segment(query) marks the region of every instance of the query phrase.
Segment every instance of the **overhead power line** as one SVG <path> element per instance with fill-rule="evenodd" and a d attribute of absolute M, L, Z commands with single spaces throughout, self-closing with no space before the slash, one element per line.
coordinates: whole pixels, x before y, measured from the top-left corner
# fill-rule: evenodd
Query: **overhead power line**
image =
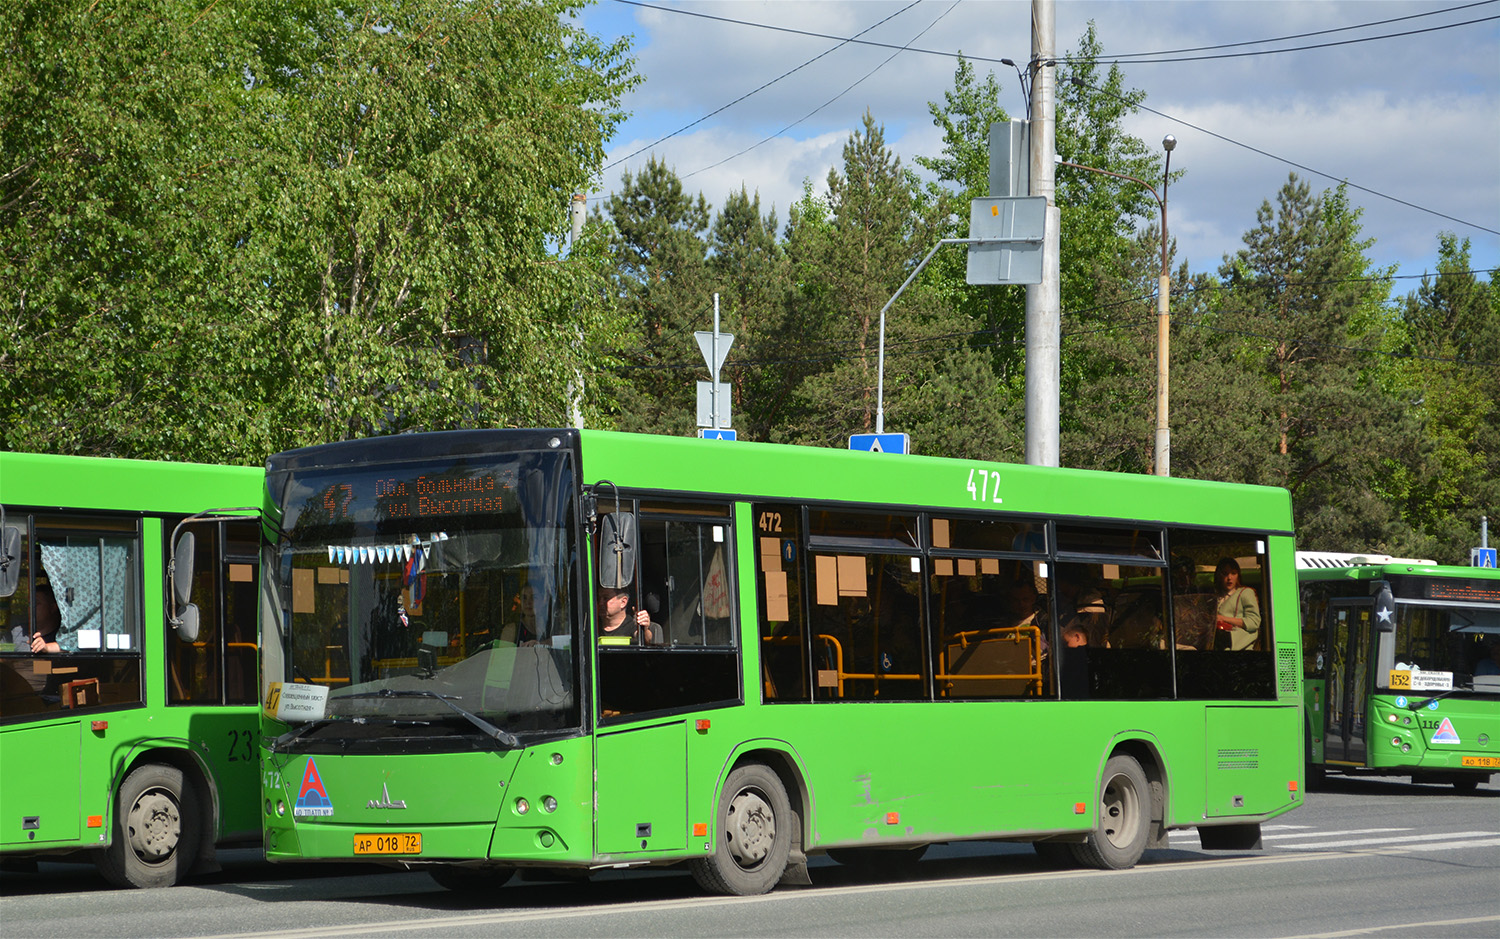
<path fill-rule="evenodd" d="M 775 25 L 743 20 L 674 7 L 662 6 L 637 0 L 614 0 L 618 3 L 678 15 L 698 18 L 784 33 L 838 41 L 842 44 L 863 45 L 952 58 L 958 53 L 945 50 L 926 49 Z M 1310 46 L 1255 51 L 1223 56 L 1188 57 L 1156 60 L 1139 59 L 1134 57 L 1154 55 L 1168 55 L 1172 53 L 1128 53 L 1112 56 L 1110 60 L 1123 57 L 1135 58 L 1135 64 L 1155 64 L 1159 62 L 1201 61 L 1206 58 L 1223 58 L 1251 55 L 1268 55 L 1374 41 L 1454 28 L 1500 19 L 1499 15 L 1407 31 L 1390 33 Z M 1417 17 L 1452 12 L 1492 3 L 1497 0 L 1480 0 L 1476 3 L 1410 16 L 1353 25 L 1325 31 L 1254 41 L 1258 43 L 1272 43 L 1324 33 L 1363 28 Z M 965 55 L 967 60 L 994 64 L 1006 64 L 1002 58 Z M 1240 42 L 1200 48 L 1204 50 L 1236 47 L 1245 43 Z M 1068 61 L 1062 57 L 1056 61 Z"/>
<path fill-rule="evenodd" d="M 1328 173 L 1212 131 L 1183 119 L 1127 99 L 1105 88 L 1088 83 L 1075 76 L 1071 79 L 1073 83 L 1115 98 L 1134 108 L 1148 112 L 1193 129 L 1225 142 L 1288 165 L 1389 201 L 1488 233 L 1500 235 L 1500 231 L 1471 221 L 1452 216 L 1353 182 L 1346 177 Z"/>

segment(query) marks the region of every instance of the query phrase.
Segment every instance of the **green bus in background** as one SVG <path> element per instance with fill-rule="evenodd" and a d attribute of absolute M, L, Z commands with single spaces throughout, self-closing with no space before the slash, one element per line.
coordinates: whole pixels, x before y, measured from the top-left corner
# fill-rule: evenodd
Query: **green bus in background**
<path fill-rule="evenodd" d="M 257 589 L 260 539 L 257 510 L 263 501 L 263 469 L 12 453 L 0 453 L 0 864 L 7 870 L 34 869 L 36 858 L 93 860 L 106 878 L 118 886 L 170 886 L 194 872 L 215 870 L 215 844 L 259 842 Z M 199 514 L 220 507 L 241 508 L 239 517 Z M 175 589 L 167 586 L 176 543 Z"/>
<path fill-rule="evenodd" d="M 1500 768 L 1500 571 L 1490 568 L 1438 565 L 1429 560 L 1304 551 L 1298 557 L 1303 625 L 1308 777 L 1316 783 L 1329 770 L 1351 775 L 1410 776 L 1415 782 L 1446 782 L 1462 792 L 1471 792 Z"/>
<path fill-rule="evenodd" d="M 705 890 L 742 896 L 808 880 L 807 857 L 820 854 L 869 870 L 911 864 L 932 843 L 990 840 L 1033 843 L 1046 861 L 1126 869 L 1174 830 L 1197 828 L 1204 848 L 1258 848 L 1261 824 L 1302 804 L 1300 652 L 1290 497 L 1280 490 L 1138 476 L 783 446 L 573 430 L 474 430 L 350 441 L 278 454 L 268 461 L 267 529 L 280 533 L 266 554 L 265 680 L 264 839 L 270 860 L 373 860 L 425 870 L 450 889 L 495 888 L 513 875 L 582 876 L 590 870 L 685 863 Z"/>

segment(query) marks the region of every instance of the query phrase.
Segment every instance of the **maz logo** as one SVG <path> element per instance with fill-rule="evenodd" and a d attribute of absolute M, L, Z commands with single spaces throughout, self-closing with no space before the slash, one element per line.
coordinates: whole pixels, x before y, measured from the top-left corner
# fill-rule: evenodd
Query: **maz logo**
<path fill-rule="evenodd" d="M 383 797 L 379 800 L 370 800 L 367 804 L 367 808 L 376 809 L 404 809 L 407 807 L 404 800 L 394 802 L 390 801 L 387 784 L 382 785 Z"/>

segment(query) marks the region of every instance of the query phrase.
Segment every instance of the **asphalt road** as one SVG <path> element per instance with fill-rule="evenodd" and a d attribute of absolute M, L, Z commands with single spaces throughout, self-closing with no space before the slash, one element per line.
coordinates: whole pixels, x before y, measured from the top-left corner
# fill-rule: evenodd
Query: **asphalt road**
<path fill-rule="evenodd" d="M 37 873 L 0 875 L 0 937 L 256 937 L 417 936 L 443 937 L 708 936 L 960 936 L 1487 937 L 1500 936 L 1500 788 L 1492 785 L 1462 796 L 1448 788 L 1371 780 L 1333 781 L 1327 790 L 1309 794 L 1305 807 L 1265 827 L 1263 851 L 1203 852 L 1193 832 L 1176 834 L 1169 850 L 1151 851 L 1132 871 L 1047 870 L 1025 845 L 985 844 L 936 847 L 901 880 L 869 881 L 826 859 L 813 860 L 811 887 L 783 887 L 762 898 L 704 897 L 685 871 L 609 872 L 583 884 L 517 880 L 487 895 L 460 895 L 437 887 L 426 874 L 352 866 L 268 865 L 252 851 L 226 852 L 223 872 L 183 887 L 153 891 L 112 890 L 88 866 L 44 863 Z"/>

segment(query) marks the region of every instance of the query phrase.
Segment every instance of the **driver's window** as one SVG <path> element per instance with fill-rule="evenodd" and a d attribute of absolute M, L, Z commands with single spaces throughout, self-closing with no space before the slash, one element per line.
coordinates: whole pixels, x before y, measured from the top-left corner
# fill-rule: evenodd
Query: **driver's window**
<path fill-rule="evenodd" d="M 625 586 L 596 586 L 595 630 L 599 649 L 601 715 L 606 718 L 740 700 L 731 518 L 728 505 L 643 502 L 635 505 L 636 566 L 622 575 Z"/>

